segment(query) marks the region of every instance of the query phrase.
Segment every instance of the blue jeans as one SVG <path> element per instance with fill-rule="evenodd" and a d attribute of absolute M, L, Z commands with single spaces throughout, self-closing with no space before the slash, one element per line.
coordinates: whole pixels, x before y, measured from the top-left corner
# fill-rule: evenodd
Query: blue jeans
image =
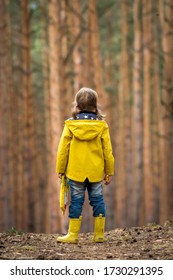
<path fill-rule="evenodd" d="M 69 218 L 78 218 L 81 216 L 83 204 L 85 199 L 85 191 L 87 188 L 90 204 L 93 208 L 93 216 L 98 218 L 99 214 L 102 214 L 104 218 L 106 214 L 106 208 L 102 192 L 102 181 L 100 182 L 92 183 L 87 180 L 89 179 L 87 179 L 83 182 L 79 182 L 71 180 L 72 179 L 67 179 L 67 184 L 69 185 L 70 189 L 71 197 L 71 201 L 69 209 Z"/>

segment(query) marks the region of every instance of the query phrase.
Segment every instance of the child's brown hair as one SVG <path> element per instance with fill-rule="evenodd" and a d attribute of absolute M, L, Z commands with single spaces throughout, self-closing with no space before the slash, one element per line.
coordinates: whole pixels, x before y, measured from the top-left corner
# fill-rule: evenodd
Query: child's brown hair
<path fill-rule="evenodd" d="M 77 93 L 75 97 L 74 106 L 72 110 L 72 117 L 76 119 L 77 114 L 80 112 L 86 111 L 89 112 L 95 112 L 100 120 L 103 119 L 103 116 L 99 108 L 98 107 L 97 100 L 98 102 L 98 97 L 97 92 L 90 88 L 82 87 Z"/>

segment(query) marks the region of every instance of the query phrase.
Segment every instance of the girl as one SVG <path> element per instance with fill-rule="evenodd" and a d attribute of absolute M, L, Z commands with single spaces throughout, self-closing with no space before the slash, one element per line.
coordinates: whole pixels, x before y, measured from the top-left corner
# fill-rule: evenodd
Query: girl
<path fill-rule="evenodd" d="M 70 187 L 71 201 L 69 208 L 69 218 L 70 218 L 68 234 L 62 237 L 57 238 L 57 242 L 62 242 L 77 243 L 81 224 L 82 217 L 81 217 L 83 202 L 84 204 L 85 191 L 87 188 L 90 204 L 93 208 L 93 215 L 95 219 L 94 228 L 94 233 L 93 242 L 105 242 L 104 233 L 106 209 L 102 191 L 102 182 L 105 178 L 105 183 L 109 184 L 114 173 L 114 158 L 112 154 L 112 149 L 108 126 L 98 108 L 97 102 L 98 98 L 97 93 L 93 90 L 89 88 L 81 88 L 77 93 L 75 97 L 74 107 L 72 113 L 72 118 L 66 120 L 63 132 L 60 141 L 57 154 L 56 171 L 60 179 L 64 173 L 67 178 L 67 183 Z"/>

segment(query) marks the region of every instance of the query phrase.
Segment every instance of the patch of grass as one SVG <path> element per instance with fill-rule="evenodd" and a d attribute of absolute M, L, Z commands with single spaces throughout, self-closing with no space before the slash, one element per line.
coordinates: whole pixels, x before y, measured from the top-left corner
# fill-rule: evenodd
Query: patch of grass
<path fill-rule="evenodd" d="M 6 233 L 9 235 L 21 235 L 25 234 L 21 231 L 17 231 L 15 227 L 11 227 L 9 230 L 8 229 Z"/>

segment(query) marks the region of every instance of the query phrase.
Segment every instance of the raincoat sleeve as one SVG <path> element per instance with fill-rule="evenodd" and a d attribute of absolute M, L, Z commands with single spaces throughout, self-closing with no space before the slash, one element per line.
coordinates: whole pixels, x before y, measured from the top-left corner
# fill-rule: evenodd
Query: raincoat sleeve
<path fill-rule="evenodd" d="M 66 168 L 67 166 L 69 153 L 70 143 L 72 138 L 72 134 L 70 130 L 68 128 L 66 124 L 65 124 L 63 132 L 61 137 L 60 140 L 58 147 L 57 155 L 56 160 L 56 172 L 59 173 L 64 174 L 66 172 Z"/>
<path fill-rule="evenodd" d="M 105 175 L 114 175 L 114 158 L 112 152 L 112 148 L 110 136 L 109 131 L 108 125 L 106 124 L 104 131 L 103 129 L 102 138 L 102 145 L 104 160 L 104 165 Z"/>
<path fill-rule="evenodd" d="M 68 202 L 68 196 L 69 188 L 67 184 L 67 182 L 65 176 L 66 175 L 63 175 L 61 180 L 60 191 L 60 207 L 64 216 L 65 212 Z"/>

